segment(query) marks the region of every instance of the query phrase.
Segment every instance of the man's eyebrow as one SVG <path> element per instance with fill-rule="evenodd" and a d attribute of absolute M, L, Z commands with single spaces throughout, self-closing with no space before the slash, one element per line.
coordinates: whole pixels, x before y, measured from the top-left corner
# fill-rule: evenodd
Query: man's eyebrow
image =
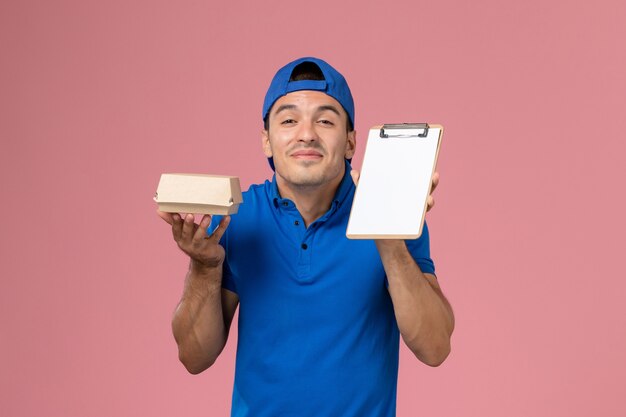
<path fill-rule="evenodd" d="M 317 110 L 319 112 L 327 111 L 327 110 L 335 113 L 339 116 L 341 116 L 341 114 L 337 108 L 335 106 L 331 105 L 321 105 L 323 106 L 319 106 Z"/>
<path fill-rule="evenodd" d="M 293 110 L 297 109 L 297 106 L 294 104 L 282 104 L 284 105 L 280 105 L 276 110 L 274 114 L 277 114 L 283 111 L 288 110 Z"/>
<path fill-rule="evenodd" d="M 339 116 L 341 116 L 341 114 L 337 107 L 333 105 L 322 105 L 317 108 L 317 112 L 331 111 Z M 278 107 L 274 113 L 275 114 L 277 114 L 283 111 L 290 110 L 297 110 L 298 106 L 294 104 L 283 104 Z"/>

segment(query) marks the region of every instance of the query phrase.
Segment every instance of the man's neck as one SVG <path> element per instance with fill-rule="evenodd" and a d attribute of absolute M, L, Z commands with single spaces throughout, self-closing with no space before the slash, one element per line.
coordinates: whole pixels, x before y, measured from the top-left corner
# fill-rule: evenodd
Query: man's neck
<path fill-rule="evenodd" d="M 276 179 L 279 192 L 282 198 L 287 198 L 294 202 L 307 227 L 326 213 L 329 209 L 345 173 L 345 172 L 331 182 L 317 186 L 296 186 L 287 183 L 281 178 L 277 176 Z"/>

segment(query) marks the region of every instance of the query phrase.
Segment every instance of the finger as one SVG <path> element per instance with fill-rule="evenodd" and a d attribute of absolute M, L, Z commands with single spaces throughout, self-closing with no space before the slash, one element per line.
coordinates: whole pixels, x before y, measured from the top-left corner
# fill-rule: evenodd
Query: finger
<path fill-rule="evenodd" d="M 164 220 L 166 222 L 171 225 L 172 225 L 173 221 L 172 215 L 171 213 L 163 212 L 157 209 L 156 211 L 158 216 Z"/>
<path fill-rule="evenodd" d="M 216 240 L 218 243 L 225 232 L 230 222 L 230 216 L 224 216 L 221 220 L 217 228 L 211 236 L 211 238 Z"/>
<path fill-rule="evenodd" d="M 207 229 L 209 226 L 211 222 L 211 215 L 204 215 L 201 220 L 199 226 L 195 232 L 193 238 L 193 240 L 200 240 L 206 237 L 208 237 L 207 234 Z"/>
<path fill-rule="evenodd" d="M 352 177 L 354 184 L 357 185 L 360 177 L 360 172 L 356 170 L 352 169 L 350 173 Z"/>
<path fill-rule="evenodd" d="M 194 215 L 192 214 L 187 214 L 184 218 L 182 229 L 181 239 L 184 241 L 190 241 L 195 231 L 195 226 L 197 227 L 194 222 Z"/>
<path fill-rule="evenodd" d="M 431 194 L 433 193 L 437 186 L 439 182 L 439 179 L 440 177 L 438 172 L 435 172 L 432 177 L 431 180 Z"/>
<path fill-rule="evenodd" d="M 427 200 L 427 212 L 431 210 L 433 207 L 435 203 L 435 201 L 433 197 L 431 196 L 429 196 Z"/>
<path fill-rule="evenodd" d="M 176 213 L 175 213 L 173 214 L 172 215 L 172 232 L 174 240 L 177 242 L 181 239 L 183 224 L 183 223 L 182 219 L 180 215 Z"/>

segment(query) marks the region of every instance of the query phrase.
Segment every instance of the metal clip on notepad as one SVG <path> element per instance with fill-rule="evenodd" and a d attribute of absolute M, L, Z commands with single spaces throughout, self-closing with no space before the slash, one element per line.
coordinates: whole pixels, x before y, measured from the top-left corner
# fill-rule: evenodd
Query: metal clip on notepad
<path fill-rule="evenodd" d="M 399 123 L 397 124 L 384 124 L 380 130 L 380 137 L 383 138 L 396 137 L 405 138 L 416 137 L 420 137 L 424 138 L 428 136 L 429 125 L 426 123 Z M 411 131 L 413 130 L 420 130 L 423 132 L 417 133 L 418 132 L 413 133 L 413 132 L 408 133 L 405 131 Z M 397 133 L 389 132 L 394 130 L 398 131 Z"/>

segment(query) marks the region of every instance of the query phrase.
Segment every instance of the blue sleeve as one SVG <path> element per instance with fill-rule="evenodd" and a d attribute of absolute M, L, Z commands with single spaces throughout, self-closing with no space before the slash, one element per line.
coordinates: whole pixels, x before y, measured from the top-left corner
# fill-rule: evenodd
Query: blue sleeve
<path fill-rule="evenodd" d="M 235 293 L 237 293 L 234 276 L 233 275 L 228 262 L 229 233 L 230 227 L 229 227 L 221 238 L 220 243 L 224 248 L 226 253 L 225 258 L 223 265 L 222 282 L 222 287 Z M 223 216 L 219 215 L 214 215 L 212 218 L 211 223 L 207 229 L 207 234 L 213 233 L 219 224 Z"/>
<path fill-rule="evenodd" d="M 435 274 L 435 266 L 433 261 L 430 256 L 430 252 L 429 231 L 426 222 L 424 222 L 422 233 L 418 239 L 408 240 L 405 241 L 408 249 L 413 258 L 420 268 L 423 273 Z"/>

